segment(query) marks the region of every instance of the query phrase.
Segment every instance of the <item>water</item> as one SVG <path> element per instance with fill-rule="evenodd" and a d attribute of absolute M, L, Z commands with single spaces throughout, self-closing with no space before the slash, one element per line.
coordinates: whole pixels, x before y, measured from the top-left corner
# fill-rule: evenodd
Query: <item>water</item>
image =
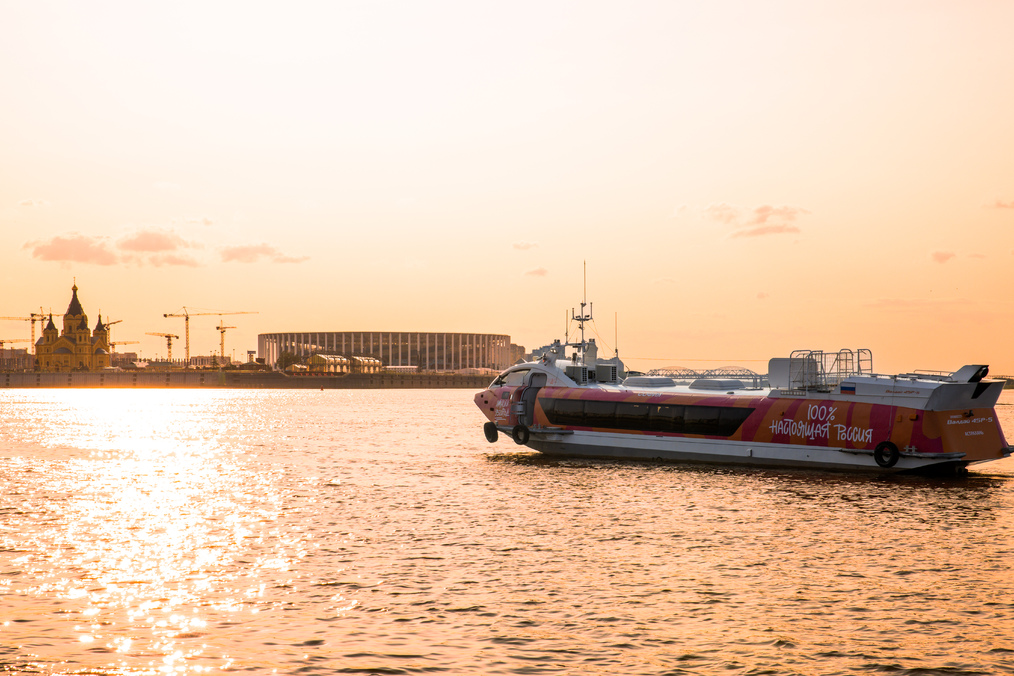
<path fill-rule="evenodd" d="M 993 674 L 1014 672 L 1014 459 L 974 467 L 968 479 L 875 478 L 817 473 L 544 459 L 505 440 L 486 445 L 469 390 L 354 391 L 0 390 L 0 671 L 24 673 L 191 674 L 234 672 L 397 674 Z M 1014 430 L 1014 392 L 1006 391 L 998 410 L 1009 438 Z"/>

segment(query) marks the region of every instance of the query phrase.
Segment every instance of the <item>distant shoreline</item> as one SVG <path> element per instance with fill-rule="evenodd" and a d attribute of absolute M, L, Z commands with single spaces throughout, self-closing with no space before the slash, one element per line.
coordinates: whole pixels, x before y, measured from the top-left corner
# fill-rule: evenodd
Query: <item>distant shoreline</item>
<path fill-rule="evenodd" d="M 247 389 L 405 389 L 486 388 L 491 376 L 429 373 L 383 373 L 332 375 L 290 375 L 279 372 L 205 371 L 170 371 L 156 372 L 134 371 L 112 372 L 0 373 L 0 389 L 61 388 L 129 389 L 138 388 L 220 389 L 224 388 Z"/>

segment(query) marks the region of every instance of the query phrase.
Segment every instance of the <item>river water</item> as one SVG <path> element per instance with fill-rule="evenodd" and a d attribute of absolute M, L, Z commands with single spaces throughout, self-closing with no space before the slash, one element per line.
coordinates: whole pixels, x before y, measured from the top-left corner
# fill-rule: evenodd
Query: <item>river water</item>
<path fill-rule="evenodd" d="M 52 674 L 352 673 L 357 674 L 997 674 L 1014 672 L 1014 458 L 974 467 L 967 478 L 859 477 L 812 472 L 544 459 L 509 442 L 486 444 L 470 390 L 255 391 L 0 390 L 0 672 Z M 1014 392 L 1006 390 L 997 409 L 1009 440 L 1014 434 Z"/>

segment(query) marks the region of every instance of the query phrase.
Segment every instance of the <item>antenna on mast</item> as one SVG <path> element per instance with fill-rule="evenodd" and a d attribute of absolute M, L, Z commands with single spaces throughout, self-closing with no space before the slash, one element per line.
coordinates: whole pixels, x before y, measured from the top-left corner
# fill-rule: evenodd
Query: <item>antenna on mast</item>
<path fill-rule="evenodd" d="M 569 342 L 566 344 L 578 347 L 581 363 L 584 363 L 586 342 L 585 339 L 584 326 L 585 322 L 593 320 L 592 311 L 592 306 L 587 302 L 586 277 L 586 261 L 584 261 L 584 278 L 583 285 L 584 295 L 581 304 L 581 311 L 580 315 L 575 314 L 573 307 L 572 310 L 571 319 L 578 322 L 581 338 L 580 343 L 570 344 Z M 588 313 L 584 312 L 587 305 Z"/>

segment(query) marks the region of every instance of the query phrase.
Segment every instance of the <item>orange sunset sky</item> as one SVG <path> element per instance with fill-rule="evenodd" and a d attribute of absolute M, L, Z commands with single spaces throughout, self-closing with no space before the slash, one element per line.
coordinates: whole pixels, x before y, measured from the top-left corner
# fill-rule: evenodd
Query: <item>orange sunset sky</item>
<path fill-rule="evenodd" d="M 632 368 L 742 366 L 765 372 L 767 359 L 798 349 L 872 348 L 875 370 L 954 369 L 965 363 L 990 363 L 994 374 L 1014 374 L 1014 44 L 1013 2 L 453 2 L 208 3 L 18 2 L 0 1 L 0 316 L 66 310 L 75 277 L 88 316 L 118 319 L 114 340 L 139 340 L 143 357 L 165 356 L 165 342 L 144 332 L 183 333 L 183 322 L 161 316 L 181 309 L 259 312 L 228 318 L 227 350 L 244 359 L 259 333 L 281 331 L 447 331 L 506 333 L 529 349 L 563 336 L 565 313 L 581 301 L 584 260 L 600 343 L 611 354 L 617 313 L 620 354 Z M 217 317 L 192 320 L 192 355 L 218 351 Z M 0 339 L 29 338 L 28 322 L 3 321 Z"/>

